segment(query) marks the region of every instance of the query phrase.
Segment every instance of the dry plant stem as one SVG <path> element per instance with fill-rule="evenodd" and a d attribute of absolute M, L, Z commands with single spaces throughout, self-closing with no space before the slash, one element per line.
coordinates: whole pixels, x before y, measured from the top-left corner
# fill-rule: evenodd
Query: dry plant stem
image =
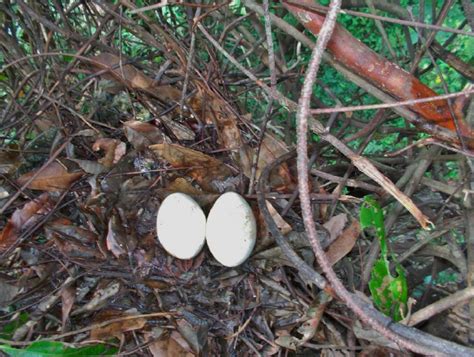
<path fill-rule="evenodd" d="M 311 114 L 325 114 L 343 112 L 350 112 L 375 109 L 394 108 L 403 106 L 407 106 L 419 103 L 423 103 L 430 102 L 435 100 L 448 99 L 464 96 L 467 98 L 474 93 L 474 89 L 468 89 L 468 90 L 426 98 L 410 100 L 394 102 L 395 103 L 388 103 L 368 105 L 352 106 L 345 107 L 327 108 L 320 108 L 311 110 Z"/>
<path fill-rule="evenodd" d="M 376 19 L 375 24 L 382 37 L 382 39 L 390 54 L 394 61 L 398 58 L 388 38 L 388 36 L 382 23 L 380 20 Z M 376 10 L 374 5 L 373 0 L 365 0 L 366 3 L 371 13 L 376 15 Z"/>
<path fill-rule="evenodd" d="M 183 86 L 180 102 L 181 116 L 184 110 L 184 105 L 186 97 L 186 94 L 189 82 L 190 73 L 192 69 L 193 65 L 193 61 L 195 49 L 196 34 L 194 30 L 194 25 L 191 34 L 190 49 L 187 57 L 186 70 Z M 199 17 L 202 9 L 198 7 L 193 18 L 194 23 Z"/>
<path fill-rule="evenodd" d="M 469 287 L 446 297 L 437 301 L 426 307 L 418 311 L 411 315 L 407 321 L 405 320 L 401 323 L 405 323 L 410 326 L 414 326 L 420 323 L 429 319 L 437 314 L 442 312 L 459 304 L 465 303 L 474 298 L 474 287 Z"/>
<path fill-rule="evenodd" d="M 318 262 L 331 284 L 335 292 L 351 309 L 362 320 L 385 337 L 395 342 L 402 347 L 418 353 L 427 354 L 431 352 L 429 348 L 422 346 L 415 342 L 405 339 L 394 333 L 371 316 L 367 315 L 360 305 L 354 301 L 351 295 L 339 280 L 336 274 L 332 268 L 318 239 L 313 217 L 309 193 L 308 176 L 307 137 L 310 100 L 312 95 L 313 87 L 322 57 L 322 54 L 330 38 L 336 22 L 337 15 L 340 5 L 340 0 L 333 0 L 330 4 L 330 10 L 326 16 L 324 23 L 319 34 L 317 43 L 314 49 L 307 69 L 303 86 L 299 102 L 299 107 L 297 113 L 297 154 L 298 183 L 299 189 L 303 220 L 308 236 L 310 242 Z"/>
<path fill-rule="evenodd" d="M 262 144 L 265 134 L 267 125 L 271 117 L 273 107 L 274 95 L 276 88 L 276 74 L 275 55 L 273 45 L 271 22 L 269 14 L 269 0 L 264 0 L 263 4 L 265 23 L 265 34 L 267 45 L 270 74 L 270 86 L 271 94 L 268 99 L 269 101 L 264 118 L 264 120 L 261 126 L 257 150 L 253 159 L 248 194 L 252 194 L 253 192 L 259 158 Z"/>

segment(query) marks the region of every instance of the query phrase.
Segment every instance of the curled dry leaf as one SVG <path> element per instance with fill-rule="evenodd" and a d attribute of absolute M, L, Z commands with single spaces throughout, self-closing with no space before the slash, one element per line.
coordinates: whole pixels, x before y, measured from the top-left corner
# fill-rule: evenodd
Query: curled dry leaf
<path fill-rule="evenodd" d="M 47 213 L 51 210 L 50 196 L 46 193 L 44 193 L 36 199 L 25 204 L 24 207 L 15 211 L 0 234 L 0 251 L 4 251 L 14 244 L 21 231 L 26 229 L 36 223 Z"/>
<path fill-rule="evenodd" d="M 57 162 L 52 162 L 44 168 L 41 171 L 26 187 L 33 190 L 52 191 L 63 191 L 69 188 L 71 184 L 83 176 L 84 172 L 79 172 L 69 173 L 64 166 Z M 19 184 L 23 186 L 37 171 L 36 170 L 23 175 L 17 180 Z"/>
<path fill-rule="evenodd" d="M 229 168 L 226 166 L 219 160 L 198 151 L 174 144 L 156 144 L 149 147 L 173 166 L 177 168 L 188 168 L 187 174 L 196 180 L 201 187 L 207 191 L 214 192 L 211 182 L 216 179 L 225 179 L 232 174 Z"/>
<path fill-rule="evenodd" d="M 115 164 L 125 155 L 126 151 L 126 144 L 121 141 L 116 139 L 106 138 L 100 138 L 93 144 L 92 148 L 94 151 L 105 150 L 105 156 L 97 161 L 106 167 L 111 168 Z"/>

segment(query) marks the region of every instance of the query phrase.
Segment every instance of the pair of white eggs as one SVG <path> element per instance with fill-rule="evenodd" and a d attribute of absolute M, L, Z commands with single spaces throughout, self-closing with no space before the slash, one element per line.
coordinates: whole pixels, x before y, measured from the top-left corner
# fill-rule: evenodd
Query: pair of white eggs
<path fill-rule="evenodd" d="M 256 221 L 250 206 L 238 193 L 228 192 L 219 197 L 211 209 L 207 218 L 199 205 L 188 195 L 181 193 L 175 193 L 167 196 L 159 208 L 157 216 L 157 233 L 159 241 L 167 252 L 180 259 L 190 259 L 197 255 L 206 243 L 215 259 L 224 266 L 233 267 L 240 265 L 249 257 L 255 245 L 257 228 Z"/>

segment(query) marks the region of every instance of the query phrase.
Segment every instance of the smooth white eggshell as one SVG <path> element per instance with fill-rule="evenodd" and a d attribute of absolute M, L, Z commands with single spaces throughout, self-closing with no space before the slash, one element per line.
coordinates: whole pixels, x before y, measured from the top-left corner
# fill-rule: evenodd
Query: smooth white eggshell
<path fill-rule="evenodd" d="M 188 259 L 192 258 L 198 254 L 202 248 L 205 242 L 206 218 L 200 206 L 188 195 L 181 193 L 173 193 L 165 198 L 158 211 L 157 218 L 157 233 L 159 241 L 167 252 L 180 259 Z"/>
<path fill-rule="evenodd" d="M 209 248 L 215 259 L 223 265 L 229 267 L 233 267 L 241 264 L 249 257 L 255 245 L 257 232 L 256 221 L 251 208 L 247 202 L 238 194 L 233 192 L 229 192 L 222 195 L 215 203 L 208 216 L 206 228 L 206 241 Z"/>

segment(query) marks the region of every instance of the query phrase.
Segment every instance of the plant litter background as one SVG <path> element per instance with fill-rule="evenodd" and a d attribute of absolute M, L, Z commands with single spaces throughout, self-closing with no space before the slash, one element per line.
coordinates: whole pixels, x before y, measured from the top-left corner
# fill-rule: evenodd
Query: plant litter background
<path fill-rule="evenodd" d="M 474 107 L 468 103 L 474 77 L 472 23 L 474 12 L 470 1 L 343 1 L 334 35 L 350 42 L 319 41 L 312 58 L 324 57 L 315 84 L 306 95 L 302 89 L 319 29 L 333 30 L 328 11 L 337 12 L 337 1 L 313 3 L 235 1 L 219 2 L 137 2 L 17 1 L 0 3 L 1 32 L 0 217 L 0 349 L 12 356 L 19 353 L 77 355 L 121 353 L 159 356 L 320 354 L 324 356 L 424 353 L 473 355 L 474 311 L 474 231 L 472 161 Z M 161 201 L 172 192 L 184 192 L 194 197 L 207 213 L 219 194 L 229 190 L 241 193 L 253 207 L 259 230 L 255 252 L 244 265 L 231 269 L 220 266 L 205 249 L 193 260 L 181 261 L 168 256 L 156 239 L 155 219 Z M 395 323 L 374 309 L 368 286 L 374 264 L 379 260 L 379 233 L 359 227 L 359 213 L 366 195 L 372 195 L 384 209 L 383 269 L 402 270 L 407 279 L 408 300 L 401 311 L 383 311 L 401 322 Z M 310 118 L 310 169 L 297 165 L 295 147 L 306 135 L 297 130 L 297 118 Z M 312 212 L 322 256 L 312 240 L 298 194 L 307 173 Z M 436 94 L 455 94 L 429 104 L 409 101 L 432 96 Z M 359 42 L 363 66 L 346 52 Z M 369 106 L 398 100 L 410 102 L 385 108 Z M 371 76 L 377 66 L 391 69 L 390 75 Z M 311 96 L 312 116 L 303 113 Z"/>

